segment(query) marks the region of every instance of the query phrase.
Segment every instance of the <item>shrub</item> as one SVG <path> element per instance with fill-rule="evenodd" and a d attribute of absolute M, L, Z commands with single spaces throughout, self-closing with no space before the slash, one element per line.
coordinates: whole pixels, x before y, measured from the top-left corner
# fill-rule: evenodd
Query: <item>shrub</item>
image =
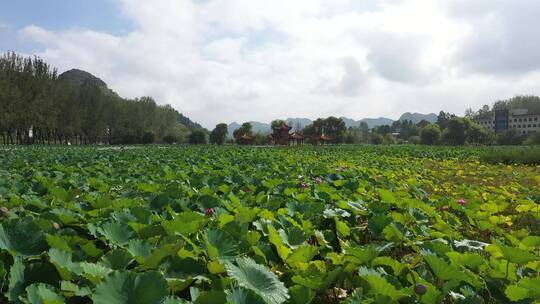
<path fill-rule="evenodd" d="M 409 136 L 408 142 L 411 144 L 420 144 L 421 142 L 421 138 L 418 136 L 411 136 L 410 138 Z"/>
<path fill-rule="evenodd" d="M 384 141 L 384 139 L 382 135 L 377 133 L 372 133 L 371 136 L 370 140 L 372 144 L 377 145 L 379 145 L 383 143 Z"/>
<path fill-rule="evenodd" d="M 207 144 L 208 142 L 208 140 L 206 132 L 202 130 L 195 130 L 190 134 L 189 139 L 189 143 L 192 144 Z"/>
<path fill-rule="evenodd" d="M 538 131 L 533 133 L 523 142 L 528 145 L 533 145 L 540 144 L 540 131 Z"/>
<path fill-rule="evenodd" d="M 484 151 L 480 158 L 483 162 L 494 164 L 500 163 L 509 164 L 525 164 L 534 165 L 540 164 L 540 146 L 535 146 L 531 147 L 495 148 Z"/>
<path fill-rule="evenodd" d="M 496 140 L 497 144 L 502 145 L 518 145 L 522 144 L 526 137 L 517 130 L 513 129 L 509 129 L 497 135 L 497 139 Z"/>
<path fill-rule="evenodd" d="M 441 139 L 445 144 L 452 145 L 464 145 L 466 138 L 466 131 L 468 127 L 468 121 L 462 118 L 453 117 L 448 121 L 445 129 L 441 135 Z"/>
<path fill-rule="evenodd" d="M 388 133 L 384 135 L 384 143 L 387 144 L 396 144 L 396 139 L 392 134 Z"/>
<path fill-rule="evenodd" d="M 439 126 L 435 124 L 430 124 L 421 129 L 420 134 L 420 142 L 423 144 L 432 145 L 437 143 L 440 137 L 441 132 Z"/>
<path fill-rule="evenodd" d="M 179 142 L 179 140 L 176 136 L 172 135 L 166 135 L 165 137 L 164 135 L 163 142 L 165 142 L 167 144 L 171 144 Z"/>
<path fill-rule="evenodd" d="M 144 144 L 149 144 L 154 143 L 155 139 L 155 134 L 152 132 L 149 131 L 144 133 L 141 139 L 141 142 Z"/>

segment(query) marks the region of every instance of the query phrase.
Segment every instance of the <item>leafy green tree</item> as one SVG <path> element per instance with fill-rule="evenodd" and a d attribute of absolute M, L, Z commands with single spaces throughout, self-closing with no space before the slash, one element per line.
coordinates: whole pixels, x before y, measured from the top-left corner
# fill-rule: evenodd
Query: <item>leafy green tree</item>
<path fill-rule="evenodd" d="M 269 142 L 268 135 L 266 134 L 262 134 L 258 132 L 254 136 L 255 138 L 253 143 L 256 145 L 267 145 Z"/>
<path fill-rule="evenodd" d="M 58 76 L 56 70 L 38 57 L 25 58 L 11 52 L 0 57 L 0 132 L 3 143 L 16 144 L 91 144 L 102 143 L 121 144 L 144 143 L 149 142 L 148 132 L 154 134 L 154 139 L 150 142 L 164 142 L 174 138 L 182 141 L 189 132 L 177 119 L 181 115 L 169 105 L 160 106 L 150 97 L 143 97 L 132 100 L 123 99 L 107 88 L 104 82 L 88 73 L 80 70 L 72 70 Z"/>
<path fill-rule="evenodd" d="M 384 135 L 392 132 L 392 129 L 390 125 L 381 125 L 374 128 L 373 127 L 373 132 L 377 133 L 381 135 Z"/>
<path fill-rule="evenodd" d="M 421 143 L 421 139 L 420 136 L 411 136 L 410 138 L 409 136 L 408 142 L 411 144 L 419 144 Z"/>
<path fill-rule="evenodd" d="M 510 129 L 505 131 L 498 134 L 497 133 L 496 139 L 496 143 L 500 145 L 519 145 L 523 143 L 526 137 L 517 130 L 515 129 Z"/>
<path fill-rule="evenodd" d="M 332 138 L 333 138 L 336 143 L 342 143 L 344 139 L 347 129 L 344 121 L 340 118 L 339 118 L 331 116 L 324 120 L 324 134 Z"/>
<path fill-rule="evenodd" d="M 189 137 L 189 143 L 192 144 L 207 144 L 208 142 L 208 140 L 207 135 L 205 131 L 201 129 L 197 129 L 192 132 Z"/>
<path fill-rule="evenodd" d="M 384 139 L 383 135 L 382 135 L 378 133 L 371 133 L 370 138 L 370 140 L 371 144 L 378 145 L 382 144 L 384 143 Z"/>
<path fill-rule="evenodd" d="M 154 133 L 150 131 L 148 131 L 144 133 L 142 137 L 142 143 L 145 144 L 150 144 L 155 142 L 155 137 L 156 137 Z"/>
<path fill-rule="evenodd" d="M 442 111 L 441 110 L 438 116 L 437 115 L 437 119 L 436 124 L 442 129 L 440 130 L 446 129 L 448 123 L 452 118 L 456 118 L 456 115 Z"/>
<path fill-rule="evenodd" d="M 279 119 L 275 120 L 274 119 L 271 123 L 271 128 L 273 132 L 274 133 L 280 129 L 283 125 L 287 125 L 286 121 Z"/>
<path fill-rule="evenodd" d="M 446 123 L 446 128 L 443 132 L 441 136 L 442 140 L 445 144 L 452 145 L 463 145 L 466 140 L 466 135 L 467 125 L 466 121 L 462 118 L 453 117 L 449 119 Z"/>
<path fill-rule="evenodd" d="M 361 122 L 359 126 L 355 127 L 349 127 L 347 130 L 346 135 L 344 140 L 346 143 L 353 144 L 361 144 L 361 143 L 365 144 L 369 143 L 369 130 L 368 126 L 366 122 Z"/>
<path fill-rule="evenodd" d="M 242 124 L 241 127 L 233 131 L 233 136 L 236 142 L 239 142 L 241 137 L 246 134 L 248 134 L 248 135 L 252 133 L 252 127 L 251 123 L 247 122 L 246 122 Z"/>
<path fill-rule="evenodd" d="M 468 126 L 467 130 L 466 131 L 466 139 L 467 143 L 480 144 L 489 144 L 493 141 L 493 137 L 491 135 L 489 131 L 475 123 L 471 122 Z"/>
<path fill-rule="evenodd" d="M 430 122 L 426 120 L 422 119 L 421 121 L 416 124 L 420 129 L 430 124 Z"/>
<path fill-rule="evenodd" d="M 436 124 L 429 124 L 421 129 L 420 134 L 420 141 L 422 144 L 431 145 L 436 144 L 439 140 L 441 132 L 439 126 Z"/>
<path fill-rule="evenodd" d="M 347 130 L 345 123 L 341 118 L 331 116 L 325 119 L 320 118 L 316 119 L 313 123 L 305 127 L 303 131 L 304 135 L 313 143 L 316 143 L 316 139 L 323 135 L 323 134 L 334 139 L 334 142 L 339 143 L 345 142 L 344 141 Z"/>
<path fill-rule="evenodd" d="M 386 133 L 383 137 L 383 140 L 384 144 L 396 144 L 397 141 L 395 137 L 390 133 Z"/>
<path fill-rule="evenodd" d="M 536 145 L 540 144 L 540 131 L 536 131 L 528 136 L 528 137 L 524 142 L 525 144 L 530 145 Z"/>
<path fill-rule="evenodd" d="M 227 124 L 223 123 L 219 123 L 221 124 L 217 124 L 210 134 L 210 142 L 213 144 L 223 145 L 225 142 L 228 132 L 228 128 Z"/>

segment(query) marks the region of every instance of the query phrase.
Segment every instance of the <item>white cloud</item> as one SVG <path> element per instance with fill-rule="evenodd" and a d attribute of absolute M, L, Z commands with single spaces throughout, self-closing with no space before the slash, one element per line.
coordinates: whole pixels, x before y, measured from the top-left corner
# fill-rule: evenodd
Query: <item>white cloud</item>
<path fill-rule="evenodd" d="M 468 72 L 491 73 L 512 73 L 517 74 L 540 70 L 540 21 L 538 17 L 540 10 L 540 1 L 534 0 L 517 0 L 513 1 L 489 0 L 466 1 L 460 0 L 454 2 L 450 7 L 455 16 L 469 25 L 469 32 L 463 39 L 463 46 L 456 54 L 457 60 L 461 61 L 464 70 Z"/>
<path fill-rule="evenodd" d="M 135 30 L 125 35 L 116 36 L 84 29 L 71 29 L 56 32 L 30 25 L 19 32 L 29 42 L 43 45 L 36 52 L 61 69 L 82 68 L 103 79 L 122 96 L 131 97 L 150 95 L 162 103 L 169 103 L 182 112 L 209 127 L 219 122 L 255 120 L 267 121 L 292 116 L 313 118 L 330 115 L 358 118 L 373 116 L 397 117 L 404 111 L 429 112 L 443 110 L 462 113 L 465 109 L 517 94 L 540 93 L 538 85 L 540 62 L 537 51 L 540 46 L 539 21 L 531 17 L 540 13 L 540 9 L 534 0 L 499 1 L 481 0 L 473 8 L 470 1 L 416 0 L 389 1 L 325 0 L 155 0 L 116 0 L 121 3 L 124 14 L 135 23 Z M 526 10 L 526 24 L 519 24 L 519 15 Z M 513 45 L 527 46 L 525 50 L 500 47 Z M 496 77 L 488 74 L 497 70 Z"/>

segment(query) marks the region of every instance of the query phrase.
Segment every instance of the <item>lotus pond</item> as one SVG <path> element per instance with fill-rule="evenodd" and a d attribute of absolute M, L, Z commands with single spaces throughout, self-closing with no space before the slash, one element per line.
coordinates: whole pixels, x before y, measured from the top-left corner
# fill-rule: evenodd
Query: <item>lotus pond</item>
<path fill-rule="evenodd" d="M 196 146 L 148 146 L 126 149 L 63 147 L 6 148 L 0 151 L 0 303 L 142 303 L 258 304 L 305 303 L 537 303 L 540 299 L 540 166 L 483 164 L 479 159 L 482 148 L 340 146 L 333 147 L 259 148 Z"/>

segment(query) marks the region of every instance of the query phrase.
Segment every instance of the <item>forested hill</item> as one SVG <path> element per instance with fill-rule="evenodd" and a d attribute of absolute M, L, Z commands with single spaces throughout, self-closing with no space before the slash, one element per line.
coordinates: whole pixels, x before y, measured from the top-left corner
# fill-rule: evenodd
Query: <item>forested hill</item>
<path fill-rule="evenodd" d="M 0 114 L 0 131 L 2 143 L 18 144 L 47 143 L 95 144 L 99 143 L 112 144 L 127 144 L 161 142 L 184 142 L 191 130 L 203 128 L 168 105 L 158 105 L 150 96 L 133 99 L 125 99 L 109 89 L 104 81 L 87 72 L 79 70 L 70 70 L 58 76 L 56 69 L 37 57 L 25 58 L 13 53 L 9 53 L 0 57 L 0 103 L 2 110 Z"/>
<path fill-rule="evenodd" d="M 58 80 L 64 83 L 72 88 L 79 88 L 86 82 L 92 82 L 101 88 L 109 90 L 106 83 L 102 80 L 87 72 L 77 69 L 73 69 L 63 73 L 59 75 Z"/>
<path fill-rule="evenodd" d="M 188 128 L 191 132 L 192 131 L 199 129 L 202 129 L 208 131 L 201 125 L 193 121 L 187 117 L 180 113 L 178 113 L 177 117 L 177 121 Z"/>

